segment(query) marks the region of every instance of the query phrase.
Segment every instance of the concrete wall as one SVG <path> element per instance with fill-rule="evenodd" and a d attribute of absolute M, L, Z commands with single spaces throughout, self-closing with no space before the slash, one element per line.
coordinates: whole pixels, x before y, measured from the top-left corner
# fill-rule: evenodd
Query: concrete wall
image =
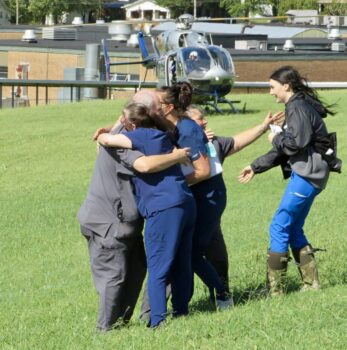
<path fill-rule="evenodd" d="M 334 81 L 338 82 L 347 81 L 347 56 L 345 60 L 314 60 L 310 59 L 302 60 L 283 60 L 279 61 L 275 60 L 258 61 L 246 60 L 240 61 L 234 58 L 235 69 L 238 76 L 237 81 L 250 81 L 254 82 L 259 81 L 267 81 L 272 72 L 277 68 L 284 65 L 290 65 L 296 67 L 309 81 Z"/>

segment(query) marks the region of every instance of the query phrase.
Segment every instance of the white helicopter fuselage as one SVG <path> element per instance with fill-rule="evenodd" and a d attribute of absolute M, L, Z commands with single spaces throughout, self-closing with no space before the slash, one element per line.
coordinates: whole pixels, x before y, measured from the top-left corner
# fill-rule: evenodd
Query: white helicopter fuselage
<path fill-rule="evenodd" d="M 169 86 L 178 81 L 187 81 L 191 83 L 196 93 L 194 94 L 196 102 L 208 99 L 213 99 L 217 96 L 224 96 L 230 92 L 235 78 L 235 70 L 233 62 L 229 52 L 221 47 L 209 44 L 205 34 L 190 30 L 185 30 L 177 29 L 172 31 L 166 31 L 158 35 L 155 40 L 155 49 L 159 57 L 156 70 L 159 86 Z M 189 58 L 194 54 L 196 58 L 194 61 Z"/>

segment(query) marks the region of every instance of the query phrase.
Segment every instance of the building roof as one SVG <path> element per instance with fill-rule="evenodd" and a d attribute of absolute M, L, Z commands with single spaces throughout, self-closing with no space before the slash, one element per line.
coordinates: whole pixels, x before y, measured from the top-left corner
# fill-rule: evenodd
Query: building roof
<path fill-rule="evenodd" d="M 24 41 L 18 40 L 0 40 L 0 51 L 4 50 L 8 51 L 10 47 L 17 51 L 23 49 L 23 51 L 29 51 L 27 50 L 38 51 L 53 50 L 70 52 L 73 53 L 73 51 L 85 51 L 87 44 L 95 43 L 101 45 L 101 41 L 95 40 L 75 40 L 71 41 L 59 40 L 54 40 L 38 39 L 36 43 L 29 43 Z M 113 40 L 107 40 L 108 52 L 117 52 L 123 54 L 120 56 L 129 57 L 127 56 L 140 57 L 140 52 L 138 48 L 128 47 L 125 42 L 121 42 Z"/>
<path fill-rule="evenodd" d="M 110 3 L 106 3 L 104 6 L 104 8 L 109 9 L 115 9 L 122 8 L 125 4 L 124 2 L 120 1 L 114 1 Z"/>
<path fill-rule="evenodd" d="M 252 28 L 246 27 L 244 32 L 245 34 L 266 35 L 270 38 L 292 38 L 308 30 L 316 29 L 318 31 L 326 32 L 325 30 L 318 28 L 311 27 L 275 26 L 258 25 L 254 25 Z M 210 22 L 194 22 L 192 29 L 197 31 L 209 33 L 215 33 L 232 34 L 241 33 L 243 26 L 242 24 L 208 23 Z M 169 30 L 174 30 L 176 27 L 175 23 L 171 22 L 167 22 L 159 24 L 151 30 L 158 32 Z"/>
<path fill-rule="evenodd" d="M 134 0 L 136 1 L 132 1 L 128 2 L 130 3 L 124 4 L 123 8 L 126 8 L 124 9 L 130 8 L 134 6 L 138 6 L 144 3 L 148 2 L 153 3 L 153 5 L 157 7 L 161 7 L 161 6 L 157 4 L 155 0 Z"/>
<path fill-rule="evenodd" d="M 101 44 L 101 39 L 107 39 L 108 49 L 110 53 L 120 57 L 141 57 L 140 49 L 126 46 L 126 42 L 112 41 L 106 23 L 105 25 L 83 26 L 76 26 L 78 40 L 58 40 L 38 39 L 36 43 L 30 43 L 19 40 L 0 40 L 0 51 L 46 51 L 69 52 L 73 53 L 77 51 L 80 53 L 86 50 L 86 44 L 91 43 L 96 43 Z M 289 54 L 294 57 L 306 56 L 315 57 L 317 54 L 325 57 L 332 56 L 347 59 L 346 53 L 342 52 L 331 52 L 329 48 L 333 40 L 325 38 L 293 38 L 293 42 L 298 49 L 293 53 Z M 268 39 L 268 48 L 277 46 L 278 50 L 276 53 L 272 50 L 264 51 L 248 50 L 237 51 L 233 50 L 233 55 L 247 57 L 251 56 L 258 57 L 263 57 L 284 56 L 290 53 L 281 50 L 285 40 L 289 37 L 273 37 Z M 213 42 L 218 45 L 222 44 L 226 48 L 233 48 L 235 40 L 266 40 L 266 35 L 257 35 L 246 33 L 242 36 L 239 31 L 235 33 L 219 32 L 212 34 Z M 146 37 L 147 45 L 151 50 L 150 38 Z M 29 28 L 22 25 L 21 30 L 24 35 L 24 30 Z M 10 31 L 9 25 L 5 29 L 1 29 L 0 31 Z M 343 38 L 342 41 L 347 45 L 347 38 Z M 42 28 L 36 27 L 37 33 Z M 12 27 L 18 29 L 18 25 Z"/>
<path fill-rule="evenodd" d="M 312 16 L 316 16 L 318 15 L 318 11 L 316 10 L 290 10 L 285 13 L 285 14 L 289 16 L 303 16 L 307 17 Z"/>

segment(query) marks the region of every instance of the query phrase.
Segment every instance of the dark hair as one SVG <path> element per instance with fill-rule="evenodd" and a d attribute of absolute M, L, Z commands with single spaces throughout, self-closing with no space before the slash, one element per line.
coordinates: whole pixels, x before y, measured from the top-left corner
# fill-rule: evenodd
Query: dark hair
<path fill-rule="evenodd" d="M 136 125 L 136 127 L 151 128 L 156 128 L 162 130 L 166 130 L 164 123 L 159 117 L 155 115 L 151 115 L 149 108 L 143 104 L 139 103 L 131 102 L 123 109 L 128 113 L 128 121 Z"/>
<path fill-rule="evenodd" d="M 164 93 L 163 100 L 165 103 L 173 105 L 179 116 L 183 115 L 187 108 L 191 103 L 192 99 L 193 89 L 189 83 L 185 82 L 180 82 L 171 86 L 159 88 L 157 91 Z"/>
<path fill-rule="evenodd" d="M 330 108 L 336 105 L 328 105 L 321 101 L 318 94 L 315 89 L 308 86 L 308 83 L 306 78 L 300 75 L 300 74 L 296 69 L 291 66 L 283 66 L 271 73 L 270 79 L 274 80 L 282 84 L 287 84 L 290 86 L 294 93 L 301 93 L 308 98 L 308 102 L 314 105 L 314 107 L 320 107 L 322 110 L 322 116 L 324 117 L 328 114 L 333 115 L 336 113 L 330 109 Z"/>

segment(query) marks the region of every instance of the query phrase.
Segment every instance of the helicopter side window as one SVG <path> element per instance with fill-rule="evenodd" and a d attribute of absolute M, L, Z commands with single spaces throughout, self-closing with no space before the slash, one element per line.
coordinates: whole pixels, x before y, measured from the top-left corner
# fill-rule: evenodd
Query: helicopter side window
<path fill-rule="evenodd" d="M 176 57 L 177 56 L 173 55 L 168 58 L 168 75 L 170 83 L 171 84 L 169 85 L 174 84 L 177 82 L 177 76 L 176 71 L 177 73 L 177 66 Z"/>
<path fill-rule="evenodd" d="M 182 63 L 182 62 L 177 56 L 176 61 L 176 79 L 179 80 L 185 77 L 184 66 Z"/>
<path fill-rule="evenodd" d="M 185 47 L 186 45 L 186 39 L 184 34 L 181 34 L 178 41 L 179 47 Z"/>
<path fill-rule="evenodd" d="M 213 50 L 209 50 L 215 64 L 218 65 L 220 64 L 218 56 Z"/>
<path fill-rule="evenodd" d="M 208 49 L 216 64 L 220 65 L 221 68 L 228 72 L 233 73 L 234 70 L 233 65 L 231 60 L 223 50 L 218 47 L 209 47 Z"/>

